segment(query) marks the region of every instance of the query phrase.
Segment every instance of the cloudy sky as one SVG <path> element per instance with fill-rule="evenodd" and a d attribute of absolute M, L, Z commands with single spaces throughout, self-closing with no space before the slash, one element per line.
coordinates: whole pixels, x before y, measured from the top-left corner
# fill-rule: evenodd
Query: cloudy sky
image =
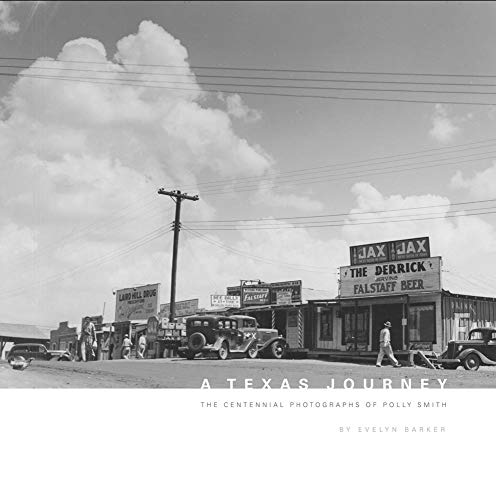
<path fill-rule="evenodd" d="M 157 188 L 177 189 L 200 195 L 200 202 L 183 202 L 177 300 L 200 298 L 201 306 L 209 306 L 209 296 L 245 279 L 280 281 L 302 279 L 305 293 L 327 299 L 337 293 L 337 267 L 348 264 L 351 244 L 430 235 L 432 254 L 443 256 L 443 286 L 453 292 L 495 296 L 496 216 L 496 5 L 489 3 L 401 3 L 139 2 L 0 2 L 0 266 L 0 321 L 54 326 L 65 320 L 78 324 L 82 315 L 104 313 L 107 321 L 114 320 L 114 289 L 148 283 L 162 282 L 161 302 L 168 302 L 174 205 L 168 197 L 157 195 Z"/>

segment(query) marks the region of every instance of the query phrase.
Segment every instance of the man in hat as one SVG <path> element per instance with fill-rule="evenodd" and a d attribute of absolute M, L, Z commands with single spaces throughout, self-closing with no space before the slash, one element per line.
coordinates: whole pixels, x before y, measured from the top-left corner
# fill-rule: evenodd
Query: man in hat
<path fill-rule="evenodd" d="M 96 341 L 95 331 L 95 327 L 89 316 L 84 318 L 82 330 L 81 335 L 81 359 L 85 362 L 91 360 L 92 352 L 92 346 L 95 339 Z"/>
<path fill-rule="evenodd" d="M 130 339 L 128 334 L 125 334 L 122 344 L 122 357 L 125 359 L 129 359 L 129 356 L 131 351 L 132 343 Z"/>
<path fill-rule="evenodd" d="M 382 361 L 385 355 L 390 359 L 394 367 L 402 367 L 394 356 L 393 351 L 391 345 L 391 337 L 390 332 L 391 324 L 388 320 L 384 324 L 384 328 L 380 332 L 380 346 L 376 364 L 377 367 L 381 367 Z"/>

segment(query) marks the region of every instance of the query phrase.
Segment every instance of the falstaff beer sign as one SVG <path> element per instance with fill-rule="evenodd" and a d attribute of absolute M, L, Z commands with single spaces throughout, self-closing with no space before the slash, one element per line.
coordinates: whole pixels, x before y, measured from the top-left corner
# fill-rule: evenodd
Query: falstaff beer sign
<path fill-rule="evenodd" d="M 367 264 L 384 262 L 426 258 L 430 257 L 430 246 L 428 237 L 422 237 L 403 240 L 399 240 L 355 246 L 350 247 L 350 261 L 351 265 Z"/>
<path fill-rule="evenodd" d="M 345 266 L 340 268 L 340 297 L 357 297 L 387 295 L 398 295 L 416 292 L 437 292 L 441 290 L 441 257 L 433 257 L 431 258 L 397 262 L 389 262 L 385 264 L 372 264 L 357 266 Z"/>

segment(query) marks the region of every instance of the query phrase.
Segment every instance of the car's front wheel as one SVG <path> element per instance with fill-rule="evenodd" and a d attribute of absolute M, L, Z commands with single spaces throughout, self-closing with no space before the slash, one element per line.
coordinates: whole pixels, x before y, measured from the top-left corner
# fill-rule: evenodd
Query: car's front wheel
<path fill-rule="evenodd" d="M 275 358 L 276 359 L 282 359 L 285 353 L 285 345 L 283 341 L 277 340 L 277 341 L 273 342 L 270 347 L 270 351 L 271 357 Z"/>
<path fill-rule="evenodd" d="M 463 361 L 463 365 L 466 370 L 475 371 L 479 369 L 481 362 L 479 357 L 474 353 L 470 353 Z"/>
<path fill-rule="evenodd" d="M 219 359 L 222 360 L 226 360 L 229 354 L 229 349 L 228 345 L 226 341 L 223 341 L 217 353 Z"/>
<path fill-rule="evenodd" d="M 255 345 L 251 347 L 250 347 L 247 352 L 247 357 L 250 359 L 255 359 L 258 355 L 258 349 L 256 345 Z"/>

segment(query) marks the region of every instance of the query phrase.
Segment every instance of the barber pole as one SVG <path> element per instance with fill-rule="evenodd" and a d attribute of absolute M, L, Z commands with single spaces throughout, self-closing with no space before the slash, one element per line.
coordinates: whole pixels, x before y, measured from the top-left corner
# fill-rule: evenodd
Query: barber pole
<path fill-rule="evenodd" d="M 298 312 L 298 347 L 303 348 L 303 313 L 301 309 L 299 309 Z"/>

